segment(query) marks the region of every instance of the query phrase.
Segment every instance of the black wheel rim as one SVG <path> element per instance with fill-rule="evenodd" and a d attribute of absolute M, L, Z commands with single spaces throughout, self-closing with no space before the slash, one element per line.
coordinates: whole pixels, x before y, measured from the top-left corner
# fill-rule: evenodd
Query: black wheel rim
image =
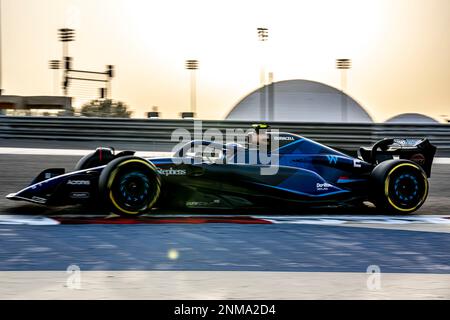
<path fill-rule="evenodd" d="M 390 178 L 389 192 L 388 196 L 395 205 L 402 209 L 408 210 L 417 207 L 423 200 L 425 195 L 424 194 L 426 191 L 426 181 L 420 172 L 415 172 L 410 170 L 406 170 L 399 170 Z"/>
<path fill-rule="evenodd" d="M 136 172 L 127 172 L 120 175 L 116 181 L 117 181 L 114 194 L 116 200 L 118 204 L 126 208 L 126 209 L 139 211 L 147 208 L 152 196 L 152 186 L 149 178 L 145 173 L 134 171 Z"/>

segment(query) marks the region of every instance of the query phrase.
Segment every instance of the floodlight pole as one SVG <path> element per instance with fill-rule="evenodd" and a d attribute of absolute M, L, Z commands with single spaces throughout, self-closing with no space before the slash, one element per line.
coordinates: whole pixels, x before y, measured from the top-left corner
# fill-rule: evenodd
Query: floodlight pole
<path fill-rule="evenodd" d="M 273 72 L 269 72 L 268 77 L 268 120 L 270 121 L 274 121 L 274 110 L 275 98 Z"/>
<path fill-rule="evenodd" d="M 186 69 L 190 71 L 190 103 L 191 111 L 194 117 L 196 112 L 197 106 L 197 80 L 196 73 L 199 67 L 199 61 L 197 60 L 186 60 Z"/>
<path fill-rule="evenodd" d="M 68 49 L 68 43 L 74 41 L 75 39 L 75 31 L 74 29 L 66 28 L 65 28 L 58 29 L 59 40 L 62 42 L 62 55 L 63 53 L 62 61 L 64 65 L 64 74 L 63 85 L 64 95 L 67 96 L 68 94 L 68 87 L 69 83 L 68 74 L 70 67 L 70 61 Z"/>
<path fill-rule="evenodd" d="M 351 59 L 336 59 L 336 68 L 341 71 L 341 118 L 342 122 L 348 122 L 348 113 L 347 96 L 345 92 L 347 91 L 347 72 L 351 67 Z"/>
<path fill-rule="evenodd" d="M 266 119 L 266 81 L 264 61 L 262 61 L 260 69 L 260 87 L 261 85 L 260 92 L 260 120 L 263 121 Z M 264 54 L 263 48 L 264 50 L 264 44 L 268 39 L 268 28 L 262 27 L 258 27 L 257 30 L 257 34 L 259 42 L 260 40 L 261 46 L 261 54 L 262 58 L 264 58 Z"/>
<path fill-rule="evenodd" d="M 54 95 L 57 95 L 58 93 L 58 85 L 57 81 L 58 79 L 58 70 L 59 70 L 61 65 L 59 60 L 50 60 L 49 63 L 49 68 L 54 71 L 53 74 L 53 79 Z"/>

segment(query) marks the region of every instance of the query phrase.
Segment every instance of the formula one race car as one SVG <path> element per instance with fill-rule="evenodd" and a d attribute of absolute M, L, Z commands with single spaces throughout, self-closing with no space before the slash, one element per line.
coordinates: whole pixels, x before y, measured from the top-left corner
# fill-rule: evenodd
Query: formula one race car
<path fill-rule="evenodd" d="M 358 156 L 353 157 L 314 141 L 295 134 L 280 132 L 267 132 L 266 136 L 269 142 L 276 142 L 276 148 L 271 148 L 266 156 L 277 160 L 271 163 L 264 162 L 259 149 L 245 144 L 225 144 L 201 140 L 190 141 L 178 148 L 172 157 L 146 158 L 136 157 L 134 151 L 126 151 L 115 154 L 113 148 L 99 148 L 81 159 L 73 172 L 64 173 L 64 169 L 54 168 L 45 170 L 36 177 L 29 187 L 6 197 L 12 200 L 23 200 L 47 206 L 59 206 L 77 204 L 101 204 L 111 212 L 124 216 L 135 216 L 150 212 L 152 208 L 183 209 L 231 209 L 236 210 L 272 208 L 274 213 L 278 207 L 292 210 L 304 208 L 357 206 L 366 201 L 372 202 L 378 209 L 392 213 L 410 213 L 416 210 L 424 203 L 428 193 L 428 181 L 436 148 L 426 139 L 384 139 L 376 143 L 370 148 L 360 148 Z"/>

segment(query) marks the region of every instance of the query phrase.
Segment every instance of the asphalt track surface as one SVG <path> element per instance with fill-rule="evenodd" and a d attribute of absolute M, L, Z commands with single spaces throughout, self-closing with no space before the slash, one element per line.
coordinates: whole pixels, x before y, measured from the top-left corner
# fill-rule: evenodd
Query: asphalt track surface
<path fill-rule="evenodd" d="M 414 228 L 403 230 L 399 227 L 361 224 L 356 228 L 349 225 L 327 225 L 284 223 L 278 224 L 182 223 L 120 225 L 102 224 L 80 224 L 45 226 L 15 225 L 0 224 L 0 283 L 4 286 L 8 281 L 10 271 L 41 271 L 64 272 L 69 265 L 76 265 L 83 271 L 108 271 L 195 272 L 255 272 L 266 275 L 270 273 L 276 279 L 281 273 L 290 274 L 316 273 L 345 275 L 354 274 L 365 274 L 368 267 L 374 265 L 379 267 L 382 273 L 404 276 L 409 273 L 411 279 L 419 274 L 433 276 L 450 276 L 450 225 L 427 224 L 425 228 Z M 99 214 L 82 208 L 47 209 L 37 206 L 8 201 L 2 197 L 27 185 L 39 171 L 49 167 L 73 168 L 80 156 L 67 156 L 9 155 L 1 154 L 0 159 L 0 214 L 7 215 L 79 216 L 85 214 Z M 436 215 L 449 215 L 450 195 L 450 165 L 433 165 L 429 197 L 425 205 L 416 213 L 421 216 Z M 433 280 L 406 284 L 406 288 L 421 290 L 425 283 L 432 283 L 418 298 L 450 298 L 450 283 Z M 340 217 L 344 214 L 375 215 L 384 214 L 369 208 L 363 212 L 326 211 L 327 215 Z M 49 146 L 35 144 L 31 142 L 13 143 L 0 140 L 0 146 L 44 148 Z M 321 294 L 305 296 L 282 294 L 273 297 L 280 298 L 293 297 L 320 298 L 336 289 L 336 283 Z M 232 297 L 251 298 L 262 290 L 256 289 L 248 292 L 243 289 Z M 217 278 L 209 275 L 202 280 L 203 285 L 208 286 L 208 279 Z M 282 208 L 283 214 L 294 214 L 287 208 Z M 86 145 L 70 145 L 71 148 L 86 148 Z M 399 297 L 393 293 L 382 297 L 387 298 Z M 0 290 L 0 297 L 7 297 L 5 291 Z M 324 214 L 324 212 L 307 212 L 304 214 Z M 98 297 L 109 297 L 104 291 Z M 19 288 L 20 281 L 16 281 L 14 288 Z M 338 298 L 342 297 L 337 293 L 331 297 Z M 11 298 L 15 298 L 14 292 L 9 292 Z M 182 296 L 195 299 L 198 296 Z M 62 148 L 67 146 L 52 146 Z"/>
<path fill-rule="evenodd" d="M 273 271 L 318 272 L 365 272 L 370 265 L 378 265 L 383 272 L 396 273 L 426 273 L 441 274 L 450 273 L 450 234 L 426 232 L 310 225 L 237 225 L 221 224 L 165 225 L 120 225 L 1 226 L 0 255 L 2 259 L 0 271 L 46 270 L 50 271 L 65 270 L 70 264 L 76 264 L 83 270 L 175 270 L 198 271 Z M 177 259 L 169 259 L 171 249 L 176 251 Z"/>

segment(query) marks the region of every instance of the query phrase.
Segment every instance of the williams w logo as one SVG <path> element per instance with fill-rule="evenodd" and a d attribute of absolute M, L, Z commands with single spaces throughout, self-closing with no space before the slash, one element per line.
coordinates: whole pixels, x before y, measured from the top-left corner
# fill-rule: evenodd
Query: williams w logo
<path fill-rule="evenodd" d="M 336 164 L 338 160 L 338 157 L 333 155 L 327 155 L 327 158 L 329 162 L 329 164 Z"/>

